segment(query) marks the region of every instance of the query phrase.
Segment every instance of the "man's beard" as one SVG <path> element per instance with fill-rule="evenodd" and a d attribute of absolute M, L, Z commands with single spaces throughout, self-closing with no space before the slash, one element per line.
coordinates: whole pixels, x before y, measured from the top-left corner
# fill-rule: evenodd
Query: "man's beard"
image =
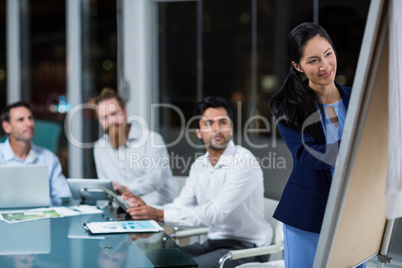
<path fill-rule="evenodd" d="M 223 135 L 221 133 L 220 136 L 223 140 L 224 142 L 220 144 L 216 144 L 214 141 L 215 134 L 210 140 L 209 143 L 206 144 L 207 147 L 212 150 L 218 150 L 216 151 L 226 148 L 230 140 L 230 137 L 229 140 Z"/>
<path fill-rule="evenodd" d="M 106 129 L 105 128 L 105 133 L 108 134 L 109 138 L 109 144 L 114 148 L 118 148 L 121 146 L 125 145 L 128 139 L 129 125 L 124 122 L 125 123 L 118 123 L 111 125 Z"/>

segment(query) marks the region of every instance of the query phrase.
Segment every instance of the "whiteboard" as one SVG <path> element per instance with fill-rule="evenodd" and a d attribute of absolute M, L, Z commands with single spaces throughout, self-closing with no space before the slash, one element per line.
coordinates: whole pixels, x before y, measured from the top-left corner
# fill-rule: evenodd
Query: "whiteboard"
<path fill-rule="evenodd" d="M 388 0 L 373 0 L 371 3 L 358 63 L 350 102 L 338 159 L 325 213 L 314 264 L 314 268 L 328 267 L 332 268 L 353 267 L 377 254 L 380 250 L 386 222 L 386 201 L 385 190 L 387 170 L 388 110 Z"/>

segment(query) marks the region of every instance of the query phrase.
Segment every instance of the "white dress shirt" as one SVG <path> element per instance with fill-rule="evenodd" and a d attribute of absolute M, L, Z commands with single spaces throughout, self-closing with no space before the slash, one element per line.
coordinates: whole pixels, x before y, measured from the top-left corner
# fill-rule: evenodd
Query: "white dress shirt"
<path fill-rule="evenodd" d="M 235 146 L 232 140 L 227 147 L 219 159 L 218 163 L 213 167 L 210 162 L 208 153 L 196 159 L 191 168 L 189 177 L 179 196 L 170 204 L 163 206 L 165 223 L 169 225 L 195 227 L 205 226 L 210 227 L 208 239 L 233 239 L 255 243 L 257 246 L 268 245 L 272 242 L 273 229 L 264 217 L 264 196 L 263 173 L 257 160 L 251 152 L 240 146 Z"/>
<path fill-rule="evenodd" d="M 55 154 L 48 150 L 44 148 L 31 143 L 31 149 L 28 155 L 24 161 L 16 156 L 9 142 L 9 138 L 3 143 L 0 143 L 0 165 L 7 165 L 12 166 L 19 165 L 42 164 L 49 166 L 49 183 L 50 189 L 51 205 L 54 206 L 61 205 L 61 198 L 66 197 L 66 198 L 71 197 L 71 193 L 65 177 L 62 173 L 62 168 L 59 160 Z"/>
<path fill-rule="evenodd" d="M 129 131 L 128 140 L 127 144 L 116 149 L 109 145 L 109 136 L 105 133 L 96 143 L 94 149 L 94 155 L 97 174 L 99 179 L 111 180 L 129 188 L 132 193 L 140 196 L 148 205 L 162 205 L 171 202 L 178 194 L 178 188 L 176 180 L 172 176 L 172 172 L 170 166 L 170 159 L 165 144 L 161 135 L 155 132 L 140 128 L 139 126 L 132 124 Z"/>

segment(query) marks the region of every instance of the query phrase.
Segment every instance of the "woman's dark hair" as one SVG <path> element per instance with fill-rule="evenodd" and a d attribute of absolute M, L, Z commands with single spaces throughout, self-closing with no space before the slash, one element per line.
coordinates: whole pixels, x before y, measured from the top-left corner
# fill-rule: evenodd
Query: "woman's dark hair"
<path fill-rule="evenodd" d="M 318 103 L 316 94 L 308 85 L 308 83 L 303 82 L 297 70 L 290 64 L 290 71 L 283 84 L 279 92 L 270 99 L 271 111 L 279 123 L 294 130 L 301 131 L 304 123 L 307 118 L 317 111 L 318 106 L 322 112 L 324 108 Z M 294 62 L 300 65 L 300 60 L 302 57 L 307 42 L 317 36 L 324 38 L 329 42 L 335 52 L 334 47 L 330 38 L 326 31 L 320 26 L 316 24 L 308 22 L 306 22 L 297 26 L 288 34 L 287 38 L 288 56 L 291 63 Z M 315 139 L 319 139 L 317 132 L 317 124 L 311 124 L 303 130 Z"/>
<path fill-rule="evenodd" d="M 226 110 L 230 120 L 232 124 L 233 122 L 233 111 L 226 101 L 222 98 L 218 97 L 207 97 L 201 101 L 196 104 L 194 111 L 194 123 L 196 128 L 199 129 L 200 127 L 199 123 L 201 118 L 201 117 L 206 109 L 211 108 L 217 108 L 222 107 Z"/>

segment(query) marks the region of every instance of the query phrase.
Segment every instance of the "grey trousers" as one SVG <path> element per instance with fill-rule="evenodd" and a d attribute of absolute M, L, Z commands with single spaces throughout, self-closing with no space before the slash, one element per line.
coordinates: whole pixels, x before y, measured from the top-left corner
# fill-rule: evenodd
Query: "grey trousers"
<path fill-rule="evenodd" d="M 200 268 L 215 268 L 219 267 L 219 259 L 229 251 L 234 250 L 250 248 L 256 247 L 256 245 L 252 243 L 238 240 L 225 239 L 223 240 L 208 240 L 202 244 L 197 243 L 187 246 L 182 247 L 198 264 Z M 267 262 L 269 258 L 269 255 L 262 256 L 248 258 L 244 258 L 235 260 L 229 260 L 225 262 L 224 268 L 232 268 L 238 265 L 249 262 Z"/>

